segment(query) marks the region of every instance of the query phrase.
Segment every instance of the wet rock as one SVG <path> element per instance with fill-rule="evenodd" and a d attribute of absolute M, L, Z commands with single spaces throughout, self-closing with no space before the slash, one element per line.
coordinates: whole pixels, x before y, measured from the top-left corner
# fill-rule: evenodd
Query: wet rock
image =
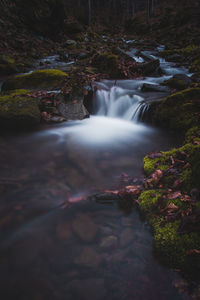
<path fill-rule="evenodd" d="M 100 247 L 104 249 L 111 249 L 116 248 L 118 244 L 118 240 L 116 236 L 112 235 L 108 236 L 102 239 L 100 243 Z"/>
<path fill-rule="evenodd" d="M 25 90 L 18 90 L 4 93 L 0 93 L 0 123 L 9 126 L 13 127 L 16 126 L 29 126 L 36 125 L 40 123 L 40 111 L 38 106 L 39 102 L 39 99 L 30 97 L 30 92 Z"/>
<path fill-rule="evenodd" d="M 92 248 L 90 247 L 85 247 L 82 251 L 80 255 L 80 256 L 75 259 L 75 264 L 82 265 L 80 266 L 94 267 L 92 268 L 98 267 L 102 260 L 101 256 Z"/>
<path fill-rule="evenodd" d="M 168 80 L 163 83 L 164 84 L 170 87 L 171 88 L 179 90 L 182 90 L 187 88 L 191 85 L 192 81 L 190 77 L 185 74 L 175 74 L 172 78 Z"/>
<path fill-rule="evenodd" d="M 58 106 L 58 110 L 62 117 L 63 117 L 67 120 L 82 120 L 88 117 L 89 117 L 89 112 L 88 112 L 83 104 L 82 100 L 75 102 L 71 101 L 67 103 L 66 104 L 62 103 Z"/>
<path fill-rule="evenodd" d="M 106 295 L 106 290 L 104 284 L 104 279 L 98 278 L 92 279 L 94 278 L 87 278 L 89 279 L 75 280 L 71 281 L 68 285 L 67 290 L 71 297 L 72 294 L 74 299 L 89 300 L 100 300 L 105 299 Z M 70 297 L 68 298 L 71 299 Z"/>
<path fill-rule="evenodd" d="M 37 90 L 44 89 L 46 90 L 57 89 L 61 87 L 64 81 L 68 76 L 67 74 L 59 70 L 53 69 L 49 69 L 44 70 L 38 70 L 33 72 L 29 74 L 14 76 L 16 77 L 7 80 L 3 83 L 2 87 L 2 91 L 27 88 L 25 89 Z"/>
<path fill-rule="evenodd" d="M 92 197 L 92 199 L 99 203 L 106 204 L 108 204 L 113 202 L 117 202 L 119 198 L 119 196 L 115 194 L 109 193 L 100 193 L 102 194 L 97 194 Z"/>
<path fill-rule="evenodd" d="M 94 93 L 92 88 L 89 86 L 88 86 L 84 88 L 84 98 L 83 103 L 89 113 L 92 114 L 93 110 L 93 97 Z"/>
<path fill-rule="evenodd" d="M 113 229 L 108 226 L 101 226 L 100 229 L 104 236 L 105 235 L 112 235 L 113 231 Z"/>
<path fill-rule="evenodd" d="M 134 237 L 134 233 L 133 229 L 129 228 L 127 228 L 123 230 L 120 235 L 120 239 L 119 243 L 121 247 L 125 247 L 131 243 Z"/>
<path fill-rule="evenodd" d="M 93 221 L 88 215 L 79 213 L 79 214 L 76 215 L 76 217 L 72 223 L 72 227 L 74 231 L 78 236 L 80 239 L 86 242 L 91 242 L 96 236 L 97 231 L 97 227 L 95 223 Z"/>
<path fill-rule="evenodd" d="M 164 92 L 169 93 L 170 91 L 170 89 L 168 87 L 154 84 L 144 83 L 141 90 L 144 92 Z"/>
<path fill-rule="evenodd" d="M 154 73 L 159 70 L 160 62 L 158 59 L 156 60 L 154 60 L 146 63 L 140 64 L 140 68 L 141 72 L 145 75 L 149 75 L 153 73 Z"/>
<path fill-rule="evenodd" d="M 77 44 L 78 43 L 74 40 L 68 40 L 65 42 L 65 46 L 76 46 Z"/>

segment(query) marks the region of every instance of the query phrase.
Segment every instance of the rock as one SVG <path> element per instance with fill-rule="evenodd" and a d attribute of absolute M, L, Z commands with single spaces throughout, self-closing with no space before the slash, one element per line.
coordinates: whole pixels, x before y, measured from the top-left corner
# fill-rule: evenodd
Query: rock
<path fill-rule="evenodd" d="M 100 247 L 104 249 L 111 249 L 116 248 L 118 244 L 118 240 L 116 236 L 112 235 L 108 236 L 102 239 L 100 243 Z"/>
<path fill-rule="evenodd" d="M 97 231 L 97 226 L 89 216 L 85 214 L 80 213 L 76 215 L 76 217 L 72 223 L 72 227 L 74 231 L 78 236 L 80 239 L 86 242 L 90 242 L 95 238 Z"/>
<path fill-rule="evenodd" d="M 104 284 L 104 279 L 98 278 L 87 278 L 89 279 L 74 280 L 67 284 L 67 291 L 70 293 L 69 299 L 72 299 L 70 296 L 73 295 L 73 299 L 77 299 L 86 300 L 101 300 L 106 298 L 106 290 Z M 68 299 L 68 297 L 65 298 Z"/>
<path fill-rule="evenodd" d="M 91 267 L 95 268 L 98 267 L 102 260 L 100 255 L 94 250 L 90 247 L 85 247 L 82 251 L 79 257 L 75 259 L 75 264 L 81 265 L 84 266 Z"/>
<path fill-rule="evenodd" d="M 84 88 L 84 98 L 83 103 L 89 113 L 92 114 L 93 112 L 93 98 L 94 94 L 93 89 L 89 86 L 88 86 Z"/>
<path fill-rule="evenodd" d="M 141 72 L 145 75 L 149 75 L 155 72 L 159 69 L 160 63 L 161 62 L 157 59 L 158 60 L 154 60 L 146 63 L 140 64 L 139 69 L 140 67 Z"/>
<path fill-rule="evenodd" d="M 170 87 L 171 88 L 179 90 L 182 90 L 188 88 L 192 82 L 191 78 L 185 74 L 175 74 L 172 78 L 168 80 L 163 82 L 163 84 L 164 84 Z"/>
<path fill-rule="evenodd" d="M 125 247 L 130 244 L 134 237 L 134 233 L 133 229 L 129 228 L 127 228 L 123 230 L 120 235 L 120 239 L 119 243 L 121 247 Z"/>
<path fill-rule="evenodd" d="M 44 89 L 46 90 L 57 89 L 61 87 L 63 82 L 68 76 L 67 74 L 59 70 L 53 69 L 48 69 L 44 70 L 38 70 L 33 72 L 29 74 L 14 76 L 16 77 L 7 80 L 3 83 L 2 87 L 2 91 L 20 89 L 27 88 L 25 89 L 36 90 L 40 90 Z"/>
<path fill-rule="evenodd" d="M 63 117 L 67 120 L 82 120 L 90 116 L 84 105 L 82 101 L 79 101 L 75 102 L 71 101 L 66 103 L 62 103 L 58 106 L 58 110 L 62 117 Z"/>
<path fill-rule="evenodd" d="M 192 89 L 187 89 L 173 94 L 169 96 L 165 99 L 156 105 L 155 108 L 153 119 L 154 122 L 163 127 L 179 132 L 187 132 L 185 131 L 194 126 L 199 126 L 199 121 L 197 117 L 196 117 L 199 112 L 199 106 L 198 102 L 200 97 L 200 88 L 190 88 Z"/>
<path fill-rule="evenodd" d="M 164 92 L 169 93 L 170 91 L 170 89 L 168 87 L 154 84 L 144 83 L 141 89 L 144 92 Z"/>
<path fill-rule="evenodd" d="M 68 40 L 65 42 L 65 46 L 69 46 L 73 47 L 74 45 L 74 48 L 77 44 L 77 42 L 73 40 Z"/>
<path fill-rule="evenodd" d="M 104 52 L 102 53 L 97 53 L 93 59 L 92 62 L 92 66 L 98 69 L 100 72 L 108 74 L 112 78 L 117 78 L 119 74 L 118 65 L 118 56 L 112 53 L 108 52 Z"/>
<path fill-rule="evenodd" d="M 0 93 L 0 123 L 3 124 L 7 125 L 8 127 L 21 126 L 29 126 L 36 125 L 40 123 L 40 116 L 41 118 L 40 111 L 38 106 L 39 102 L 39 99 L 31 97 L 29 91 L 23 90 L 15 90 L 15 91 L 4 93 Z"/>
<path fill-rule="evenodd" d="M 12 74 L 17 72 L 17 69 L 16 64 L 14 59 L 8 56 L 4 55 L 3 55 L 1 56 L 0 57 L 0 75 L 7 75 Z"/>

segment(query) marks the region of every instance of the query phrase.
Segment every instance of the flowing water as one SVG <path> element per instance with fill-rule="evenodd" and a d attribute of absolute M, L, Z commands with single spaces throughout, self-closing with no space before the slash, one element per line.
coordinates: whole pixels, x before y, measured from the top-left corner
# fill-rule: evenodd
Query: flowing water
<path fill-rule="evenodd" d="M 131 178 L 139 178 L 142 174 L 142 159 L 148 152 L 158 149 L 166 149 L 175 144 L 173 138 L 159 130 L 139 122 L 139 118 L 148 106 L 148 101 L 164 95 L 157 93 L 141 93 L 141 86 L 145 82 L 158 84 L 173 73 L 159 78 L 147 78 L 143 80 L 105 81 L 96 84 L 98 89 L 95 99 L 95 115 L 83 121 L 73 121 L 52 127 L 47 126 L 36 132 L 20 135 L 3 135 L 0 139 L 0 187 L 1 191 L 0 222 L 1 243 L 0 250 L 0 278 L 2 299 L 30 300 L 70 300 L 74 299 L 81 300 L 122 300 L 189 299 L 188 294 L 180 295 L 175 287 L 181 281 L 176 273 L 161 266 L 153 256 L 152 237 L 149 226 L 141 220 L 136 209 L 128 212 L 121 210 L 115 200 L 109 204 L 97 203 L 94 197 L 79 202 L 80 197 L 109 189 L 118 187 L 123 179 L 130 183 L 134 183 Z M 162 68 L 174 68 L 168 65 Z"/>

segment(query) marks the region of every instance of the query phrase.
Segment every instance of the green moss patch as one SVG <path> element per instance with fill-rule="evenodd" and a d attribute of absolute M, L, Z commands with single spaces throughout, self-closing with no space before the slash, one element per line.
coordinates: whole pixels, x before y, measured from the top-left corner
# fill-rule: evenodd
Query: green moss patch
<path fill-rule="evenodd" d="M 164 100 L 161 103 L 157 108 L 154 117 L 155 121 L 160 125 L 167 128 L 174 130 L 178 130 L 182 132 L 186 132 L 190 128 L 199 124 L 200 120 L 200 108 L 199 104 L 200 96 L 200 88 L 193 88 L 191 89 L 187 89 L 169 96 Z"/>
<path fill-rule="evenodd" d="M 104 53 L 100 53 L 96 54 L 92 62 L 92 65 L 97 68 L 100 72 L 108 74 L 111 78 L 117 78 L 119 74 L 118 67 L 118 56 L 112 53 L 108 52 L 102 52 Z"/>
<path fill-rule="evenodd" d="M 54 69 L 51 69 L 47 70 L 42 70 L 34 71 L 33 73 L 29 74 L 15 76 L 14 78 L 9 79 L 3 83 L 2 90 L 4 91 L 8 90 L 23 89 L 23 88 L 32 90 L 36 89 L 40 90 L 45 89 L 56 89 L 61 87 L 64 81 L 67 77 L 68 75 L 65 73 L 59 70 Z"/>
<path fill-rule="evenodd" d="M 0 123 L 6 125 L 10 127 L 19 126 L 29 126 L 38 124 L 40 121 L 40 111 L 38 107 L 39 99 L 31 97 L 29 91 L 23 90 L 15 90 L 15 91 L 4 93 L 0 93 Z"/>

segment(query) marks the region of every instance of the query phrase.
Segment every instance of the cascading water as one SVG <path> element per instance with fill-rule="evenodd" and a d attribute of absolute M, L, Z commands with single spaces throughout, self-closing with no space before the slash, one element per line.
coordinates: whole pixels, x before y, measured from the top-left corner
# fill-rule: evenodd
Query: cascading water
<path fill-rule="evenodd" d="M 145 109 L 146 106 L 144 102 L 144 98 L 138 95 L 131 94 L 127 94 L 126 90 L 116 86 L 115 86 L 108 90 L 99 90 L 97 91 L 96 100 L 96 114 L 98 115 L 116 118 L 119 118 L 124 119 L 130 121 L 132 120 L 137 122 L 140 115 L 141 110 Z"/>

